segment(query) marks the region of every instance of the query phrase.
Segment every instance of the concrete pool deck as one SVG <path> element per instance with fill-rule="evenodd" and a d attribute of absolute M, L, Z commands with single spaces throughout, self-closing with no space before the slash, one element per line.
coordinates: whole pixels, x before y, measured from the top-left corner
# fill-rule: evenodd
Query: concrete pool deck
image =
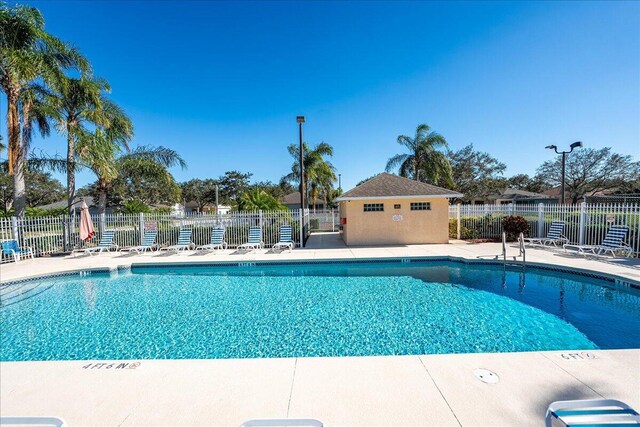
<path fill-rule="evenodd" d="M 546 407 L 554 400 L 600 398 L 620 399 L 638 410 L 640 406 L 640 350 L 569 350 L 548 352 L 457 354 L 408 356 L 264 359 L 96 361 L 0 362 L 0 416 L 55 416 L 63 418 L 69 425 L 204 425 L 237 426 L 250 418 L 318 418 L 328 426 L 413 425 L 542 425 Z M 388 257 L 451 256 L 474 260 L 500 254 L 502 245 L 493 243 L 347 248 L 332 234 L 319 234 L 312 237 L 307 248 L 276 254 L 261 251 L 240 255 L 231 250 L 219 254 L 193 255 L 188 254 L 127 256 L 111 254 L 74 258 L 43 258 L 1 265 L 0 272 L 2 282 L 21 278 L 77 269 L 114 267 L 148 263 L 328 259 L 346 259 Z M 578 258 L 547 250 L 529 249 L 526 261 L 590 270 L 640 281 L 640 267 L 637 260 L 605 261 Z M 483 383 L 472 372 L 479 368 L 489 369 L 500 377 L 498 384 Z M 517 255 L 517 248 L 509 247 L 508 255 Z"/>

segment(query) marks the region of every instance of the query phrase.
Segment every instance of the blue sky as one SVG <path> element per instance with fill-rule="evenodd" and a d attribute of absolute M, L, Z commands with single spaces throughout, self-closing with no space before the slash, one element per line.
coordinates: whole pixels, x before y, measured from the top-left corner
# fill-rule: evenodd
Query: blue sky
<path fill-rule="evenodd" d="M 181 153 L 190 167 L 185 171 L 173 170 L 176 180 L 213 177 L 233 169 L 252 172 L 255 179 L 278 181 L 292 166 L 285 146 L 297 141 L 296 114 L 306 115 L 305 139 L 312 144 L 324 141 L 335 147 L 334 162 L 346 190 L 365 177 L 383 170 L 387 159 L 400 151 L 395 138 L 401 134 L 412 135 L 418 123 L 426 123 L 445 136 L 453 150 L 471 143 L 508 164 L 507 174 L 534 173 L 538 165 L 554 156 L 545 145 L 567 146 L 577 139 L 592 147 L 612 146 L 616 152 L 640 156 L 640 3 L 590 2 L 439 3 L 433 2 L 379 3 L 355 2 L 148 2 L 32 1 L 44 14 L 49 31 L 79 47 L 92 61 L 96 74 L 106 78 L 113 87 L 112 97 L 133 117 L 136 135 L 133 144 L 167 145 Z M 37 142 L 35 148 L 63 154 L 66 146 L 60 136 Z M 80 186 L 95 179 L 87 171 L 79 176 Z M 7 135 L 3 100 L 2 135 Z"/>

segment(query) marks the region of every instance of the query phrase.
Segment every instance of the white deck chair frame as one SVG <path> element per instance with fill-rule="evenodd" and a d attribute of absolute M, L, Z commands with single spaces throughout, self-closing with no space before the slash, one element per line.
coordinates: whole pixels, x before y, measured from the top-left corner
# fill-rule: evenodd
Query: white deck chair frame
<path fill-rule="evenodd" d="M 182 251 L 186 251 L 191 250 L 192 244 L 191 242 L 192 230 L 191 228 L 182 228 L 179 233 L 178 239 L 178 243 L 175 245 L 168 246 L 160 249 L 160 251 L 175 251 L 176 253 Z"/>
<path fill-rule="evenodd" d="M 281 225 L 279 232 L 279 241 L 273 245 L 273 249 L 287 249 L 291 252 L 295 245 L 292 236 L 292 227 L 289 225 Z"/>
<path fill-rule="evenodd" d="M 592 400 L 557 401 L 550 404 L 547 410 L 545 418 L 545 427 L 564 426 L 596 425 L 601 426 L 610 425 L 614 426 L 627 425 L 640 425 L 640 417 L 637 412 L 621 401 L 609 399 L 596 399 Z"/>
<path fill-rule="evenodd" d="M 91 255 L 95 253 L 109 252 L 113 249 L 118 250 L 119 246 L 113 242 L 115 236 L 116 230 L 105 230 L 102 234 L 101 238 L 97 246 L 93 247 L 86 248 L 80 249 L 76 249 L 72 251 L 72 255 L 79 253 L 83 253 Z"/>
<path fill-rule="evenodd" d="M 196 247 L 196 251 L 208 251 L 223 250 L 227 248 L 228 246 L 227 242 L 224 240 L 226 232 L 226 229 L 223 227 L 213 227 L 211 234 L 211 239 L 209 244 Z"/>
<path fill-rule="evenodd" d="M 546 237 L 532 238 L 528 238 L 524 239 L 526 244 L 541 246 L 552 246 L 556 247 L 560 245 L 568 244 L 570 240 L 563 235 L 565 226 L 565 223 L 562 221 L 553 221 L 550 226 L 549 230 Z"/>
<path fill-rule="evenodd" d="M 587 256 L 585 255 L 604 256 L 610 253 L 612 257 L 615 257 L 617 253 L 621 253 L 626 257 L 633 255 L 633 248 L 624 242 L 626 237 L 629 232 L 629 227 L 621 225 L 614 225 L 609 228 L 605 237 L 600 245 L 584 245 L 566 244 L 562 246 L 566 252 L 573 252 L 580 255 Z"/>
<path fill-rule="evenodd" d="M 237 247 L 237 249 L 242 250 L 254 250 L 263 248 L 264 243 L 262 239 L 262 231 L 260 227 L 250 227 L 248 239 L 247 243 L 242 244 Z"/>
<path fill-rule="evenodd" d="M 144 233 L 143 239 L 141 245 L 128 248 L 124 248 L 119 251 L 122 252 L 135 252 L 139 255 L 147 251 L 147 250 L 151 252 L 157 247 L 156 241 L 158 233 L 157 230 L 151 230 Z"/>

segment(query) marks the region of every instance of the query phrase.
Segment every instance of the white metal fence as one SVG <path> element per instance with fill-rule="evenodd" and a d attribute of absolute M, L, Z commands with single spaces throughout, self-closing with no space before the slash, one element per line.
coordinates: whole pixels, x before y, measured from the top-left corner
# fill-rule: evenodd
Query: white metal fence
<path fill-rule="evenodd" d="M 309 212 L 309 216 L 310 228 L 311 231 L 338 231 L 340 224 L 339 212 L 337 209 L 335 210 L 313 211 Z"/>
<path fill-rule="evenodd" d="M 310 231 L 310 215 L 306 211 L 303 231 L 301 231 L 300 210 L 283 210 L 277 211 L 235 212 L 227 214 L 215 215 L 203 213 L 188 214 L 178 217 L 165 214 L 125 214 L 93 215 L 92 219 L 97 235 L 90 241 L 92 245 L 99 241 L 103 230 L 116 230 L 114 242 L 121 247 L 139 246 L 144 231 L 154 229 L 158 231 L 157 242 L 161 247 L 176 244 L 180 228 L 187 227 L 192 229 L 192 244 L 197 245 L 204 245 L 210 242 L 212 227 L 221 226 L 226 228 L 225 239 L 231 249 L 248 241 L 249 227 L 258 226 L 262 229 L 262 236 L 265 247 L 270 247 L 279 241 L 279 229 L 281 225 L 288 224 L 292 226 L 293 236 L 296 246 L 300 246 L 301 239 L 305 239 Z M 79 215 L 73 216 L 26 218 L 0 218 L 0 240 L 16 239 L 22 247 L 31 247 L 37 256 L 66 252 L 84 245 L 79 238 Z M 2 262 L 10 259 L 3 254 Z"/>
<path fill-rule="evenodd" d="M 502 232 L 502 219 L 509 215 L 516 215 L 524 217 L 529 224 L 529 237 L 545 237 L 552 221 L 565 221 L 564 235 L 573 243 L 589 245 L 594 244 L 601 244 L 609 228 L 613 225 L 627 225 L 631 229 L 626 242 L 633 247 L 636 254 L 640 253 L 640 204 L 590 204 L 582 203 L 575 205 L 547 205 L 543 204 L 535 205 L 453 205 L 449 207 L 450 231 L 450 238 L 473 239 L 498 239 Z"/>

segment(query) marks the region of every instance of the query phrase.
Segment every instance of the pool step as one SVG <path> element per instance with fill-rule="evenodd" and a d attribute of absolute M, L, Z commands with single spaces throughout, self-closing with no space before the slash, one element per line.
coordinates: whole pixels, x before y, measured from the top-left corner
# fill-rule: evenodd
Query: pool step
<path fill-rule="evenodd" d="M 5 286 L 0 289 L 0 308 L 2 308 L 24 301 L 32 297 L 34 297 L 42 293 L 51 288 L 53 284 L 44 287 L 42 284 L 29 284 L 28 282 Z"/>

